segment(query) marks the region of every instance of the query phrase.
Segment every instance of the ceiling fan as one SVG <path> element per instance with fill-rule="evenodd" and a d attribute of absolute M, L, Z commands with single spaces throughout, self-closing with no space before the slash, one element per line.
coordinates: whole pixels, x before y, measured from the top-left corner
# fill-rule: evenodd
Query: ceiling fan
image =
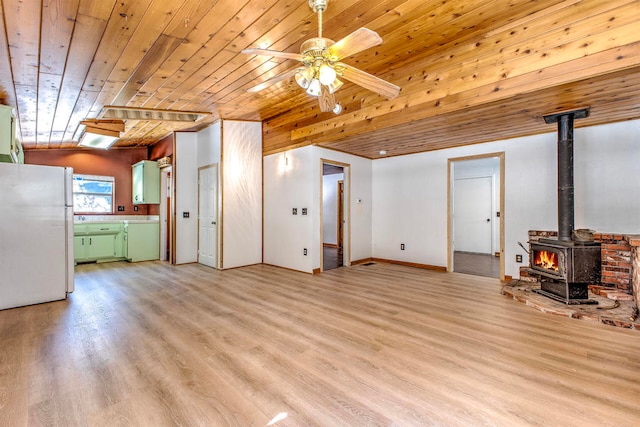
<path fill-rule="evenodd" d="M 341 105 L 335 101 L 334 93 L 343 83 L 338 77 L 342 78 L 390 99 L 394 98 L 399 94 L 400 88 L 395 85 L 356 68 L 339 61 L 343 58 L 348 57 L 382 43 L 381 37 L 374 31 L 364 28 L 360 28 L 337 42 L 323 37 L 322 17 L 329 0 L 309 0 L 309 5 L 318 16 L 318 24 L 319 32 L 318 37 L 312 38 L 302 43 L 300 50 L 301 54 L 254 48 L 243 49 L 242 53 L 292 59 L 302 62 L 303 66 L 278 75 L 256 86 L 249 88 L 248 92 L 258 92 L 279 82 L 294 76 L 296 81 L 308 94 L 319 98 L 319 105 L 322 112 L 332 111 L 338 115 L 342 110 Z"/>

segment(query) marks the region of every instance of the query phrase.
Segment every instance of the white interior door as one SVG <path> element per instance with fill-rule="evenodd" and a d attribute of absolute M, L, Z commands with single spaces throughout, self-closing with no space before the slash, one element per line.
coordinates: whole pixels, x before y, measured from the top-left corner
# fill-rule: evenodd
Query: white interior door
<path fill-rule="evenodd" d="M 217 185 L 217 166 L 210 166 L 199 171 L 199 234 L 198 239 L 199 243 L 198 250 L 198 262 L 211 267 L 217 268 Z"/>
<path fill-rule="evenodd" d="M 460 179 L 454 180 L 454 250 L 457 251 L 492 254 L 492 177 L 480 177 L 478 178 Z"/>

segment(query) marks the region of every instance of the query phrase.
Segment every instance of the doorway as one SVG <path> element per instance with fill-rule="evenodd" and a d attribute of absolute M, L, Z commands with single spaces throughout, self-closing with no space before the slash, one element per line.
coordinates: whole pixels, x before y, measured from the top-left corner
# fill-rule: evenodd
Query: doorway
<path fill-rule="evenodd" d="M 503 223 L 504 205 L 504 152 L 453 159 L 449 159 L 448 187 L 449 209 L 448 234 L 449 238 L 448 271 L 504 279 L 504 227 Z"/>
<path fill-rule="evenodd" d="M 218 168 L 217 164 L 199 168 L 198 219 L 198 262 L 202 264 L 217 269 L 218 235 L 217 198 Z"/>
<path fill-rule="evenodd" d="M 321 180 L 321 260 L 322 272 L 348 265 L 348 241 L 345 237 L 348 229 L 348 204 L 345 197 L 348 191 L 348 175 L 349 165 L 322 159 L 321 168 L 322 173 Z"/>

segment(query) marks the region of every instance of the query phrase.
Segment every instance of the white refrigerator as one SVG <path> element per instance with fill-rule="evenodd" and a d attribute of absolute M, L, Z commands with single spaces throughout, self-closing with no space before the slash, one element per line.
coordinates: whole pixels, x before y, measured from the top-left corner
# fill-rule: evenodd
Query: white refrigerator
<path fill-rule="evenodd" d="M 72 169 L 60 167 L 5 163 L 0 163 L 0 310 L 4 309 L 65 299 L 67 294 L 74 290 Z"/>

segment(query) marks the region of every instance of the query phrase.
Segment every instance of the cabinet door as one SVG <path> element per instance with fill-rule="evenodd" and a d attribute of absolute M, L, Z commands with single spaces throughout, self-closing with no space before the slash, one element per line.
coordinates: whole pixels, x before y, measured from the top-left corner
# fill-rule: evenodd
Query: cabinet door
<path fill-rule="evenodd" d="M 144 194 L 143 190 L 144 182 L 144 163 L 141 162 L 134 165 L 132 169 L 132 181 L 133 185 L 132 189 L 133 199 L 133 203 L 143 203 Z"/>
<path fill-rule="evenodd" d="M 85 243 L 87 242 L 88 236 L 74 236 L 74 261 L 76 262 L 81 261 L 86 259 L 86 247 Z"/>
<path fill-rule="evenodd" d="M 89 241 L 88 253 L 88 257 L 92 259 L 105 258 L 114 257 L 116 253 L 115 248 L 115 242 L 116 238 L 115 235 L 94 235 L 88 237 Z"/>

